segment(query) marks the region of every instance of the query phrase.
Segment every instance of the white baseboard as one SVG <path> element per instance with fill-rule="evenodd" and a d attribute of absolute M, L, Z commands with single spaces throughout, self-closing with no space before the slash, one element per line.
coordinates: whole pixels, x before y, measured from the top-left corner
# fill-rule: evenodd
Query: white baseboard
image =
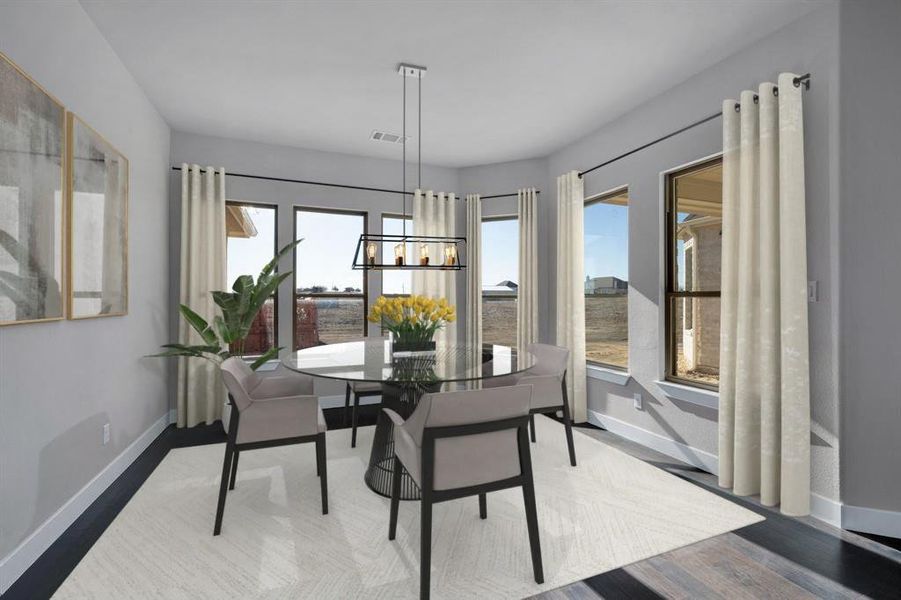
<path fill-rule="evenodd" d="M 588 421 L 613 433 L 671 457 L 675 458 L 703 470 L 714 474 L 718 474 L 718 459 L 716 455 L 692 447 L 688 445 L 638 427 L 620 420 L 589 409 L 588 414 Z"/>
<path fill-rule="evenodd" d="M 842 504 L 838 501 L 830 499 L 815 493 L 811 492 L 810 506 L 811 516 L 839 528 L 842 528 Z"/>
<path fill-rule="evenodd" d="M 0 594 L 4 593 L 66 530 L 132 463 L 159 435 L 170 423 L 170 413 L 166 413 L 154 423 L 79 491 L 4 558 L 0 562 Z"/>
<path fill-rule="evenodd" d="M 862 507 L 844 504 L 841 508 L 841 524 L 844 529 L 879 535 L 901 538 L 901 512 Z"/>

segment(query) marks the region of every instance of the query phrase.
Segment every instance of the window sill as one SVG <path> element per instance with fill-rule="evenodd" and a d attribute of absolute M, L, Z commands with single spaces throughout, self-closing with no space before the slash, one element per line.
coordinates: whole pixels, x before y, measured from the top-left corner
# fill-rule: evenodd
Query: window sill
<path fill-rule="evenodd" d="M 717 392 L 664 380 L 654 381 L 667 397 L 678 400 L 710 408 L 714 410 L 718 410 L 719 395 Z"/>
<path fill-rule="evenodd" d="M 590 378 L 624 386 L 631 380 L 631 375 L 627 372 L 588 363 L 586 366 L 586 375 Z"/>

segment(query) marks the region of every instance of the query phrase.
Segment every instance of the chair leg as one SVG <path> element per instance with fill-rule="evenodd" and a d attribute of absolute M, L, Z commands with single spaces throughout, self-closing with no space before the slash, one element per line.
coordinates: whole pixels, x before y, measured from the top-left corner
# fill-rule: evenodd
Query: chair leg
<path fill-rule="evenodd" d="M 431 494 L 423 489 L 421 503 L 421 553 L 420 600 L 428 600 L 430 596 L 430 575 L 431 555 L 432 509 Z"/>
<path fill-rule="evenodd" d="M 348 415 L 350 404 L 351 387 L 349 381 L 346 384 L 345 398 L 345 402 L 343 418 L 343 426 L 347 428 L 348 422 Z"/>
<path fill-rule="evenodd" d="M 563 404 L 562 408 L 564 425 L 569 455 L 571 466 L 577 466 L 572 429 L 572 421 L 568 401 L 565 373 L 562 382 L 562 388 Z"/>
<path fill-rule="evenodd" d="M 530 414 L 529 418 L 530 438 L 532 443 L 536 443 L 536 436 L 535 419 L 534 414 Z"/>
<path fill-rule="evenodd" d="M 317 435 L 316 442 L 317 463 L 320 477 L 322 508 L 322 515 L 328 515 L 328 509 L 327 471 L 325 433 L 321 433 Z"/>
<path fill-rule="evenodd" d="M 231 442 L 227 442 L 225 451 L 218 502 L 213 535 L 215 536 L 220 534 L 228 485 L 229 481 L 230 469 L 232 462 L 232 456 L 234 451 Z"/>
<path fill-rule="evenodd" d="M 534 484 L 529 446 L 525 439 L 524 430 L 520 440 L 520 456 L 523 479 L 523 495 L 534 575 L 535 582 L 541 585 L 544 581 L 537 515 Z"/>
<path fill-rule="evenodd" d="M 479 495 L 479 503 L 480 519 L 487 519 L 487 494 L 483 493 Z"/>
<path fill-rule="evenodd" d="M 360 396 L 354 392 L 353 398 L 352 421 L 352 434 L 351 447 L 354 448 L 356 447 L 357 424 L 358 409 L 360 400 Z"/>
<path fill-rule="evenodd" d="M 240 451 L 235 449 L 232 460 L 231 469 L 230 481 L 228 490 L 233 490 L 235 486 L 237 469 Z"/>
<path fill-rule="evenodd" d="M 393 541 L 396 536 L 396 530 L 398 515 L 400 490 L 401 488 L 401 472 L 402 466 L 400 460 L 395 456 L 393 460 L 392 492 L 390 504 L 389 534 L 388 539 Z"/>

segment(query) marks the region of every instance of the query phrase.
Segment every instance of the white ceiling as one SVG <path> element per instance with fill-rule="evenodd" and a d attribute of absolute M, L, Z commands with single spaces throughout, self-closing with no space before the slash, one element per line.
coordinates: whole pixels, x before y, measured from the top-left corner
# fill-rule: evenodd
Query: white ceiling
<path fill-rule="evenodd" d="M 423 81 L 423 163 L 457 167 L 492 163 L 546 155 L 817 7 L 816 0 L 724 0 L 565 2 L 338 1 L 310 2 L 83 0 L 81 4 L 174 130 L 387 158 L 400 158 L 401 146 L 367 139 L 371 130 L 401 131 L 401 77 L 395 72 L 398 61 L 427 65 L 429 74 Z M 415 149 L 415 111 L 407 127 Z"/>

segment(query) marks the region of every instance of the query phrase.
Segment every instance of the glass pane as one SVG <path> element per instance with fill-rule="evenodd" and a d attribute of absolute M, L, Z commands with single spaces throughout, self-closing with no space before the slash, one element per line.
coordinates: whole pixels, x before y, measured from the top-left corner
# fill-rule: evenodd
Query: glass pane
<path fill-rule="evenodd" d="M 382 295 L 407 295 L 411 293 L 412 287 L 412 271 L 384 270 L 382 274 Z M 404 233 L 404 219 L 400 217 L 384 217 L 382 221 L 383 234 L 400 235 Z M 377 262 L 389 263 L 393 262 L 395 242 L 382 244 L 381 255 Z M 406 234 L 412 234 L 412 218 L 406 218 Z"/>
<path fill-rule="evenodd" d="M 319 345 L 349 341 L 364 337 L 364 302 L 362 297 L 332 298 L 297 296 L 295 303 L 294 339 L 295 350 Z"/>
<path fill-rule="evenodd" d="M 501 345 L 515 347 L 517 340 L 517 329 L 516 325 L 517 315 L 516 300 L 515 296 L 507 297 L 487 296 L 483 294 L 482 305 L 482 330 L 483 344 Z"/>
<path fill-rule="evenodd" d="M 519 227 L 517 217 L 483 221 L 481 230 L 482 238 L 482 333 L 483 343 L 516 347 L 516 301 L 518 285 L 518 269 Z"/>
<path fill-rule="evenodd" d="M 341 293 L 362 294 L 364 270 L 352 270 L 353 253 L 364 230 L 365 219 L 363 215 L 296 210 L 296 236 L 304 240 L 296 247 L 296 263 L 295 280 L 298 293 Z"/>
<path fill-rule="evenodd" d="M 674 242 L 675 246 L 675 288 L 680 291 L 715 291 L 720 289 L 721 239 L 722 231 L 722 164 L 717 164 L 675 177 L 673 183 L 676 218 Z"/>
<path fill-rule="evenodd" d="M 276 250 L 276 207 L 260 206 L 228 201 L 226 211 L 227 254 L 226 259 L 227 283 L 229 290 L 240 275 L 251 275 L 256 280 L 261 270 L 274 257 Z M 274 297 L 266 302 L 251 326 L 250 332 L 244 342 L 244 354 L 249 355 L 259 355 L 277 345 L 277 314 Z M 237 351 L 233 343 L 230 350 Z"/>
<path fill-rule="evenodd" d="M 586 204 L 584 212 L 585 243 L 584 247 L 585 289 L 586 358 L 590 361 L 627 369 L 628 363 L 628 191 L 622 191 Z"/>
<path fill-rule="evenodd" d="M 675 340 L 676 363 L 674 376 L 681 378 L 713 386 L 718 385 L 719 379 L 720 325 L 720 298 L 716 297 L 671 298 L 672 311 L 670 320 Z"/>

